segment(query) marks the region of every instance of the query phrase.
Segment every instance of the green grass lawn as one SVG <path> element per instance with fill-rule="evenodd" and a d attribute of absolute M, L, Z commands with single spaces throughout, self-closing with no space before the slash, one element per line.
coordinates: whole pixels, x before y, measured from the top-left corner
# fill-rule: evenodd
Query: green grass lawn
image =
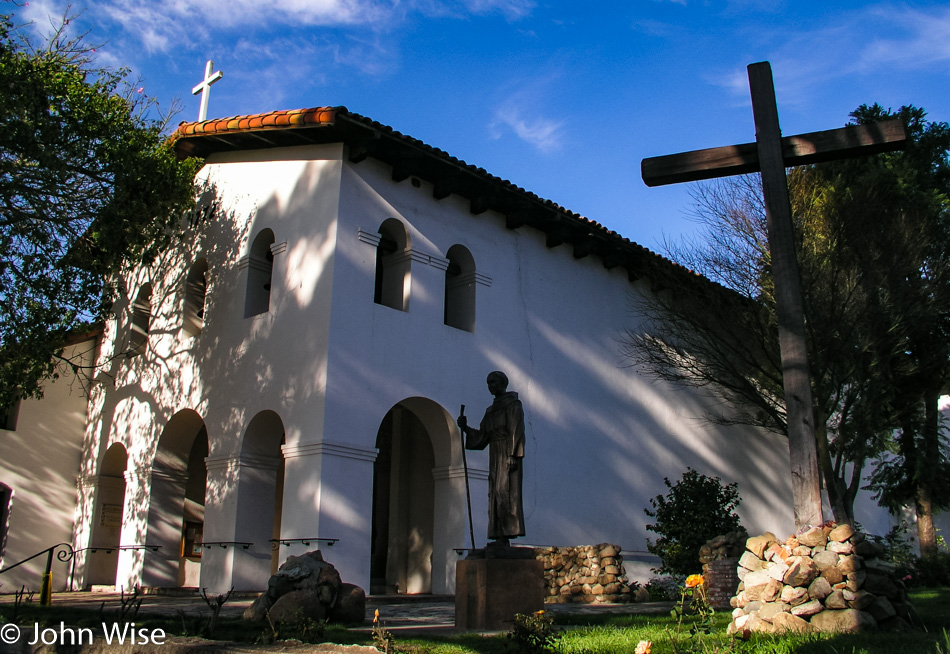
<path fill-rule="evenodd" d="M 675 620 L 667 616 L 601 616 L 561 615 L 556 619 L 563 632 L 559 650 L 565 654 L 631 654 L 641 640 L 653 642 L 652 654 L 671 654 L 690 652 L 740 652 L 744 654 L 905 654 L 950 654 L 950 588 L 915 591 L 911 596 L 920 618 L 917 630 L 903 633 L 875 633 L 840 635 L 776 636 L 764 634 L 753 635 L 748 641 L 734 640 L 725 634 L 730 617 L 728 613 L 716 614 L 714 631 L 708 635 L 689 637 L 686 627 L 677 637 Z M 397 640 L 396 647 L 409 654 L 501 654 L 513 651 L 511 642 L 503 636 L 481 637 L 469 635 L 443 638 Z"/>
<path fill-rule="evenodd" d="M 917 590 L 910 595 L 919 615 L 919 623 L 914 631 L 899 633 L 882 632 L 847 635 L 754 635 L 747 641 L 732 639 L 724 633 L 730 617 L 727 613 L 716 614 L 712 633 L 690 638 L 685 627 L 677 636 L 675 622 L 671 617 L 659 615 L 627 616 L 609 616 L 557 615 L 555 624 L 561 635 L 559 649 L 563 654 L 631 654 L 641 640 L 653 642 L 652 654 L 673 654 L 691 652 L 740 652 L 744 654 L 904 654 L 950 654 L 950 588 Z M 395 637 L 396 650 L 407 654 L 513 654 L 514 642 L 504 636 L 479 636 L 472 633 L 440 637 Z M 28 605 L 20 606 L 16 621 L 21 624 L 48 623 L 58 625 L 61 620 L 78 627 L 99 625 L 104 618 L 97 611 Z M 320 638 L 315 632 L 282 630 L 278 637 L 315 642 L 373 645 L 372 635 L 329 626 Z M 137 625 L 163 629 L 170 635 L 199 635 L 204 626 L 205 619 L 176 616 L 158 617 L 144 614 L 133 617 Z M 274 637 L 269 629 L 234 618 L 220 620 L 215 636 L 222 639 L 245 642 L 268 642 Z M 11 605 L 0 606 L 0 623 L 11 620 Z"/>

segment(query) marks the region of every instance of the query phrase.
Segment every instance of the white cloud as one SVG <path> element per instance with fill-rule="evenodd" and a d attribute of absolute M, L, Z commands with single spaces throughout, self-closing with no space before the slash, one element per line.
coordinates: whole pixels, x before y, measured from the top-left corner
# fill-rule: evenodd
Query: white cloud
<path fill-rule="evenodd" d="M 563 145 L 565 120 L 557 120 L 540 116 L 524 117 L 520 109 L 514 107 L 498 110 L 495 115 L 495 120 L 490 127 L 494 133 L 495 138 L 501 137 L 496 127 L 500 124 L 507 126 L 521 139 L 544 153 L 560 150 Z"/>
<path fill-rule="evenodd" d="M 861 54 L 860 65 L 874 69 L 890 63 L 905 68 L 915 68 L 950 60 L 950 7 L 936 8 L 931 12 L 905 7 L 887 7 L 874 9 L 868 17 L 885 21 L 890 25 L 889 34 L 896 33 L 900 36 L 873 39 Z"/>
<path fill-rule="evenodd" d="M 489 14 L 497 11 L 511 20 L 520 19 L 530 14 L 537 4 L 530 0 L 463 0 L 463 4 L 471 13 L 480 14 Z"/>
<path fill-rule="evenodd" d="M 536 6 L 536 2 L 532 0 L 410 0 L 406 6 L 408 11 L 414 11 L 424 15 L 432 17 L 436 16 L 462 18 L 469 15 L 486 15 L 496 13 L 500 14 L 510 21 L 518 20 L 530 14 Z"/>
<path fill-rule="evenodd" d="M 887 76 L 897 71 L 925 70 L 944 71 L 950 58 L 950 8 L 915 9 L 902 5 L 878 5 L 853 11 L 832 13 L 825 17 L 824 23 L 789 31 L 787 24 L 777 24 L 770 30 L 762 30 L 746 39 L 743 55 L 771 62 L 777 90 L 782 94 L 780 100 L 784 106 L 795 105 L 807 106 L 812 103 L 815 91 L 846 78 L 864 75 Z M 745 65 L 736 64 L 735 68 L 709 72 L 704 76 L 710 84 L 727 89 L 738 104 L 749 104 L 748 80 Z"/>

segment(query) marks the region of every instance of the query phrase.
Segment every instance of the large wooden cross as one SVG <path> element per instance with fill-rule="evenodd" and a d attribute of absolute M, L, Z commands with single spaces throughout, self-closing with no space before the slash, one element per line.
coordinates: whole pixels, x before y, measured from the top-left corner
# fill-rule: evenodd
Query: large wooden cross
<path fill-rule="evenodd" d="M 802 298 L 793 238 L 793 228 L 785 169 L 790 166 L 810 164 L 901 149 L 907 143 L 902 121 L 896 120 L 799 135 L 783 138 L 780 131 L 771 68 L 767 61 L 748 65 L 748 71 L 757 142 L 643 159 L 641 166 L 642 177 L 648 187 L 756 172 L 761 172 L 777 312 L 787 419 L 795 524 L 799 532 L 822 523 L 821 495 L 813 420 L 814 416 L 807 357 Z"/>

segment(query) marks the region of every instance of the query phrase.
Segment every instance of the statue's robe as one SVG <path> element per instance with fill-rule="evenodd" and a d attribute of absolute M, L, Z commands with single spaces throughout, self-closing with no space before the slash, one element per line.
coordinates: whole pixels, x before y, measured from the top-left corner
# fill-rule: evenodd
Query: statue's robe
<path fill-rule="evenodd" d="M 524 513 L 522 499 L 523 459 L 525 442 L 523 408 L 516 392 L 507 392 L 499 395 L 487 410 L 478 430 L 471 430 L 466 440 L 466 449 L 479 450 L 489 447 L 489 514 L 488 537 L 493 540 L 525 536 Z"/>

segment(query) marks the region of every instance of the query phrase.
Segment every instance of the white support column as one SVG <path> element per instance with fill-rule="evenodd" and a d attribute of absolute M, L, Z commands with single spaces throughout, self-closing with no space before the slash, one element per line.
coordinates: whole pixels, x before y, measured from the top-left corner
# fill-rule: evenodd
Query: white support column
<path fill-rule="evenodd" d="M 241 455 L 238 464 L 238 509 L 233 541 L 253 543 L 247 550 L 238 545 L 233 548 L 234 569 L 232 584 L 236 590 L 266 590 L 271 571 L 272 549 L 270 541 L 273 535 L 276 484 L 280 458 Z"/>
<path fill-rule="evenodd" d="M 207 481 L 205 503 L 204 542 L 233 541 L 235 532 L 238 500 L 238 458 L 226 457 L 206 457 Z M 212 547 L 203 549 L 200 579 L 200 585 L 211 593 L 226 593 L 232 586 L 234 563 L 233 550 L 229 548 Z"/>
<path fill-rule="evenodd" d="M 339 543 L 331 547 L 321 542 L 320 547 L 326 560 L 338 569 L 343 580 L 368 590 L 370 581 L 371 531 L 373 464 L 379 451 L 374 448 L 362 448 L 326 441 L 316 443 L 290 444 L 282 446 L 285 462 L 285 473 L 281 539 L 314 538 L 339 538 Z M 281 546 L 280 561 L 284 561 L 290 555 L 299 555 L 316 548 L 316 544 L 292 543 L 289 547 Z"/>

